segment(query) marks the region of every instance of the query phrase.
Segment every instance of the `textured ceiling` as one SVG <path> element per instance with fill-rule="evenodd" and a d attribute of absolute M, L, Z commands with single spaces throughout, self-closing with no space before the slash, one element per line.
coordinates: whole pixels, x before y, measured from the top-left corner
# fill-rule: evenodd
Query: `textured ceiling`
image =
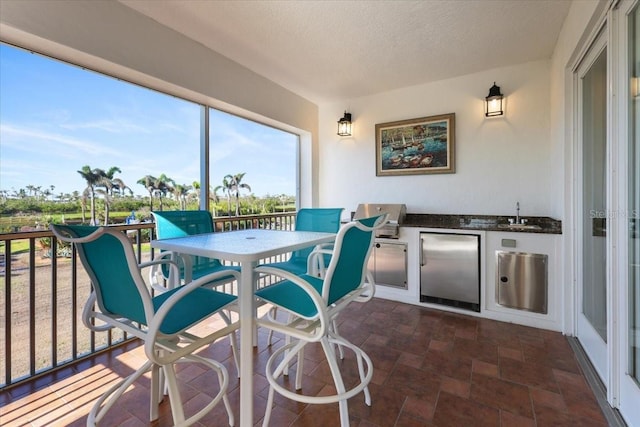
<path fill-rule="evenodd" d="M 316 103 L 338 101 L 515 64 L 550 58 L 571 3 L 567 0 L 479 0 L 367 1 L 215 1 L 193 0 L 119 0 L 125 5 L 241 64 L 259 74 Z"/>

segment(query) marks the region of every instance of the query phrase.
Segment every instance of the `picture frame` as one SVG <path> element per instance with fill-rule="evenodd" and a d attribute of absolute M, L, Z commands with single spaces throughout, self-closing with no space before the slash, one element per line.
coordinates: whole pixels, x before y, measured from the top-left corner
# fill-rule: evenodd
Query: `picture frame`
<path fill-rule="evenodd" d="M 436 174 L 455 173 L 455 113 L 377 124 L 375 125 L 376 139 L 376 176 L 410 175 L 423 174 Z"/>

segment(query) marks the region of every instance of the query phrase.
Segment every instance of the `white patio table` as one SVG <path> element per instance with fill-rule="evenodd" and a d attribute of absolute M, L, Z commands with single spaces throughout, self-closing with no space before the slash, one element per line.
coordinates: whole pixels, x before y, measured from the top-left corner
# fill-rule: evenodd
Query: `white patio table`
<path fill-rule="evenodd" d="M 240 427 L 249 427 L 254 425 L 253 416 L 253 351 L 256 309 L 254 294 L 257 282 L 254 270 L 260 260 L 273 256 L 324 243 L 335 241 L 335 234 L 318 232 L 251 229 L 236 231 L 211 233 L 184 237 L 151 241 L 151 247 L 171 251 L 182 254 L 215 258 L 241 263 L 241 280 L 238 287 L 238 297 L 240 328 Z"/>

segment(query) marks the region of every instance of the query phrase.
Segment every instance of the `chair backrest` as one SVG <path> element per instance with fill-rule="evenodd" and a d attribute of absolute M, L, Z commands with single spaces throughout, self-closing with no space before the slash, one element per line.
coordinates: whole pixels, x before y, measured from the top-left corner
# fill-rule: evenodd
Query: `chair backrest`
<path fill-rule="evenodd" d="M 188 211 L 164 211 L 152 212 L 155 223 L 156 235 L 158 239 L 164 239 L 188 236 L 213 232 L 213 219 L 210 212 L 202 210 L 192 210 Z M 202 271 L 221 266 L 221 262 L 217 259 L 202 257 L 193 257 L 193 272 L 195 275 L 198 271 Z M 181 274 L 183 274 L 183 267 L 181 267 Z"/>
<path fill-rule="evenodd" d="M 156 230 L 156 234 L 159 239 L 163 239 L 193 235 L 213 232 L 213 219 L 210 212 L 202 210 L 192 210 L 190 211 L 153 211 L 152 215 L 155 221 Z"/>
<path fill-rule="evenodd" d="M 296 218 L 295 230 L 300 231 L 309 231 L 337 233 L 340 227 L 340 220 L 343 208 L 303 208 L 298 211 Z M 294 262 L 299 262 L 306 265 L 307 259 L 314 248 L 308 247 L 296 251 L 292 253 L 290 260 Z M 329 258 L 327 255 L 325 263 L 329 263 Z"/>
<path fill-rule="evenodd" d="M 130 242 L 121 231 L 110 230 L 106 227 L 83 226 L 77 225 L 51 225 L 51 229 L 58 239 L 75 244 L 81 261 L 92 283 L 96 296 L 96 301 L 102 313 L 126 318 L 142 324 L 147 324 L 145 309 L 146 304 L 149 316 L 153 314 L 153 306 L 147 289 L 137 267 L 137 261 Z"/>
<path fill-rule="evenodd" d="M 334 246 L 334 251 L 325 277 L 322 294 L 323 298 L 329 305 L 334 303 L 363 284 L 366 274 L 368 261 L 373 244 L 376 229 L 382 226 L 386 222 L 387 214 L 354 221 L 342 227 L 338 233 Z"/>

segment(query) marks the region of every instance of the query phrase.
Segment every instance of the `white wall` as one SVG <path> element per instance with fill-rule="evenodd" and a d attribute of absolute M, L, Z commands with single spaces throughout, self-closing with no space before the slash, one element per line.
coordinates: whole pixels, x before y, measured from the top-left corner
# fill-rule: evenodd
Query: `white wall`
<path fill-rule="evenodd" d="M 558 215 L 563 207 L 556 206 L 561 185 L 553 182 L 549 116 L 550 94 L 549 61 L 537 61 L 383 93 L 338 104 L 322 105 L 319 112 L 320 142 L 320 205 L 325 206 L 339 206 L 351 211 L 362 202 L 406 203 L 408 212 L 417 213 L 515 215 L 516 201 L 520 201 L 521 215 L 542 216 Z M 376 177 L 375 124 L 442 114 L 456 113 L 455 174 L 450 174 Z M 483 102 L 494 80 L 506 96 L 506 116 L 497 118 L 485 119 Z M 341 138 L 336 135 L 337 122 L 346 107 L 353 116 L 353 138 Z"/>

